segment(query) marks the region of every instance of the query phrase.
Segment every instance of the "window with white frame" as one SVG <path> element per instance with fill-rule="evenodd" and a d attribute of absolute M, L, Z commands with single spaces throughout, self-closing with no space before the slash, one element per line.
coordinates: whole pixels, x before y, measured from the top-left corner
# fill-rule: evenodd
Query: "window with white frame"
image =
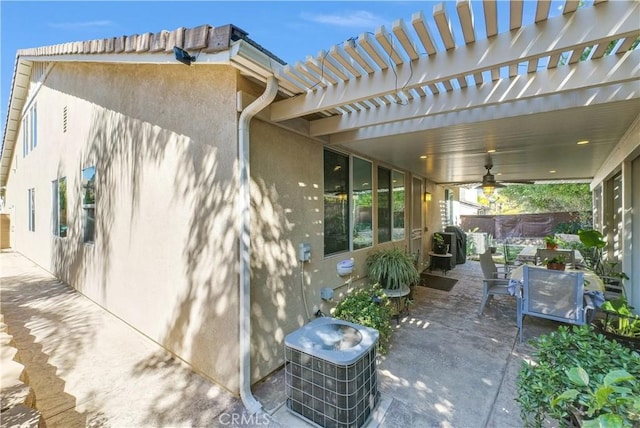
<path fill-rule="evenodd" d="M 22 123 L 23 151 L 23 157 L 26 157 L 37 145 L 37 106 L 35 102 L 29 109 L 23 118 Z"/>
<path fill-rule="evenodd" d="M 83 243 L 90 243 L 94 242 L 95 230 L 95 172 L 96 172 L 95 165 L 82 170 L 82 199 L 83 221 Z"/>
<path fill-rule="evenodd" d="M 378 183 L 376 190 L 377 196 L 377 208 L 374 212 L 373 195 L 373 167 L 371 162 L 355 156 L 349 156 L 325 148 L 324 155 L 324 255 L 327 256 L 351 250 L 356 250 L 373 246 L 375 233 L 379 243 L 405 239 L 405 203 L 406 199 L 405 188 L 405 173 L 382 167 L 377 167 Z"/>
<path fill-rule="evenodd" d="M 28 231 L 35 231 L 35 189 L 31 187 L 28 191 Z"/>
<path fill-rule="evenodd" d="M 52 182 L 52 202 L 53 229 L 52 231 L 55 236 L 62 237 L 66 237 L 68 228 L 67 221 L 67 205 L 66 178 L 62 177 Z"/>

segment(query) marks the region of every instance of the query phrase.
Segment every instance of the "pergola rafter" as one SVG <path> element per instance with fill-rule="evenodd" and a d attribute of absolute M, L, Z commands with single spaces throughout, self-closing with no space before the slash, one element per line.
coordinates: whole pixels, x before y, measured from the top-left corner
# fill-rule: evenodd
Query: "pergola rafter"
<path fill-rule="evenodd" d="M 310 85 L 299 95 L 274 103 L 271 109 L 271 120 L 276 122 L 368 101 L 378 107 L 344 117 L 330 117 L 311 124 L 312 133 L 339 132 L 350 129 L 354 122 L 368 127 L 369 116 L 385 116 L 397 105 L 385 98 L 396 99 L 398 93 L 412 91 L 429 102 L 431 96 L 437 95 L 439 103 L 452 104 L 441 95 L 446 94 L 454 100 L 462 90 L 468 97 L 470 81 L 475 86 L 503 87 L 506 76 L 523 83 L 527 80 L 538 81 L 557 68 L 565 69 L 601 58 L 610 42 L 622 39 L 618 47 L 618 59 L 631 47 L 640 34 L 638 22 L 640 2 L 614 2 L 577 9 L 577 2 L 566 2 L 562 15 L 548 19 L 548 2 L 540 1 L 536 8 L 535 24 L 522 27 L 522 4 L 511 2 L 510 28 L 519 31 L 515 37 L 513 31 L 493 35 L 497 23 L 495 1 L 484 1 L 484 9 L 488 38 L 477 39 L 469 0 L 457 2 L 456 9 L 464 38 L 464 45 L 451 46 L 451 23 L 442 5 L 437 5 L 433 12 L 433 22 L 429 24 L 421 11 L 412 16 L 413 37 L 402 21 L 394 23 L 391 34 L 382 27 L 372 36 L 366 34 L 346 42 L 343 47 L 334 46 L 330 51 L 332 59 L 331 67 L 340 72 L 337 81 L 322 88 Z M 430 27 L 435 27 L 443 47 L 439 48 Z M 583 54 L 587 48 L 593 50 L 588 61 L 584 61 Z M 415 51 L 419 45 L 426 50 L 415 59 Z M 632 69 L 629 75 L 637 79 L 637 70 Z M 405 113 L 396 119 L 405 120 L 410 113 Z M 420 109 L 415 108 L 416 114 L 425 114 Z M 348 124 L 345 129 L 335 123 Z M 392 36 L 397 36 L 394 45 Z M 302 74 L 298 68 L 296 75 Z"/>

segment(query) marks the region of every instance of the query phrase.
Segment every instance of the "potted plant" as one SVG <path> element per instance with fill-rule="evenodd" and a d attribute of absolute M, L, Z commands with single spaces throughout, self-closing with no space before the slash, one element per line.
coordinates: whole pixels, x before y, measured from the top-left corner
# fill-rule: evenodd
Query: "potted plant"
<path fill-rule="evenodd" d="M 439 254 L 446 254 L 448 250 L 447 245 L 444 240 L 444 238 L 441 234 L 437 233 L 433 233 L 433 249 L 434 253 Z"/>
<path fill-rule="evenodd" d="M 546 265 L 547 269 L 555 270 L 564 271 L 566 267 L 565 258 L 566 257 L 562 255 L 558 255 L 551 258 L 546 258 L 543 262 L 544 265 Z"/>
<path fill-rule="evenodd" d="M 516 381 L 517 393 L 516 400 L 519 404 L 524 426 L 532 427 L 553 426 L 570 426 L 572 413 L 571 408 L 586 411 L 582 394 L 574 400 L 566 400 L 564 405 L 552 405 L 552 400 L 576 386 L 567 375 L 567 371 L 579 364 L 589 375 L 589 388 L 594 391 L 608 374 L 616 370 L 625 370 L 636 379 L 640 379 L 640 354 L 596 332 L 593 326 L 586 325 L 573 327 L 561 326 L 555 331 L 539 336 L 530 342 L 534 349 L 531 360 L 524 360 Z M 598 418 L 603 413 L 620 411 L 606 408 L 584 419 Z M 631 396 L 640 397 L 640 383 L 634 382 Z M 621 416 L 627 421 L 635 415 L 622 412 Z M 623 426 L 634 426 L 634 421 Z"/>
<path fill-rule="evenodd" d="M 546 235 L 544 239 L 545 245 L 546 243 L 546 248 L 551 250 L 555 250 L 558 248 L 562 241 L 558 238 L 555 237 L 555 235 Z"/>
<path fill-rule="evenodd" d="M 604 319 L 597 320 L 594 324 L 597 330 L 609 338 L 617 341 L 624 345 L 640 351 L 640 316 L 632 313 L 633 307 L 629 305 L 625 297 L 622 296 L 614 300 L 605 301 L 600 308 L 605 315 Z"/>
<path fill-rule="evenodd" d="M 399 248 L 393 247 L 391 248 L 378 250 L 369 254 L 366 261 L 368 274 L 371 282 L 379 284 L 382 288 L 387 289 L 396 290 L 411 286 L 419 281 L 420 277 L 414 263 L 414 259 L 413 255 Z"/>

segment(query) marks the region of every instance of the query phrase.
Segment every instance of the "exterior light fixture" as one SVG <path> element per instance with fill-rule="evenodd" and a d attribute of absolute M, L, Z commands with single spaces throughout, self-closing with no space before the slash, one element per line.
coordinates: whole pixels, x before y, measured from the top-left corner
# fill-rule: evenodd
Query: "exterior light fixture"
<path fill-rule="evenodd" d="M 423 197 L 424 202 L 430 202 L 432 198 L 432 196 L 430 192 L 424 192 Z"/>
<path fill-rule="evenodd" d="M 494 193 L 495 189 L 496 188 L 492 185 L 488 184 L 483 184 L 482 189 L 483 192 L 485 196 L 489 197 Z"/>
<path fill-rule="evenodd" d="M 173 49 L 176 60 L 186 65 L 191 65 L 191 62 L 195 62 L 196 61 L 196 57 L 191 55 L 186 51 L 176 46 L 175 45 Z"/>

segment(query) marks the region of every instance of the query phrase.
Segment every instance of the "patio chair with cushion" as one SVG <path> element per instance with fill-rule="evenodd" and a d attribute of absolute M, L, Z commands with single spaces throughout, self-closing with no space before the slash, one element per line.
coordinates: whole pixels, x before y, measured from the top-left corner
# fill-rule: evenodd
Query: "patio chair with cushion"
<path fill-rule="evenodd" d="M 517 309 L 517 323 L 519 330 L 519 341 L 523 341 L 523 320 L 526 315 L 577 325 L 585 325 L 588 321 L 587 312 L 592 308 L 584 304 L 584 280 L 582 272 L 569 272 L 537 268 L 524 265 L 523 278 L 521 293 L 517 293 L 518 302 Z"/>
<path fill-rule="evenodd" d="M 486 303 L 496 295 L 511 295 L 508 288 L 509 284 L 508 272 L 504 268 L 496 266 L 491 253 L 489 249 L 482 254 L 480 254 L 480 263 L 483 274 L 483 294 L 479 310 L 479 315 L 482 315 Z"/>

